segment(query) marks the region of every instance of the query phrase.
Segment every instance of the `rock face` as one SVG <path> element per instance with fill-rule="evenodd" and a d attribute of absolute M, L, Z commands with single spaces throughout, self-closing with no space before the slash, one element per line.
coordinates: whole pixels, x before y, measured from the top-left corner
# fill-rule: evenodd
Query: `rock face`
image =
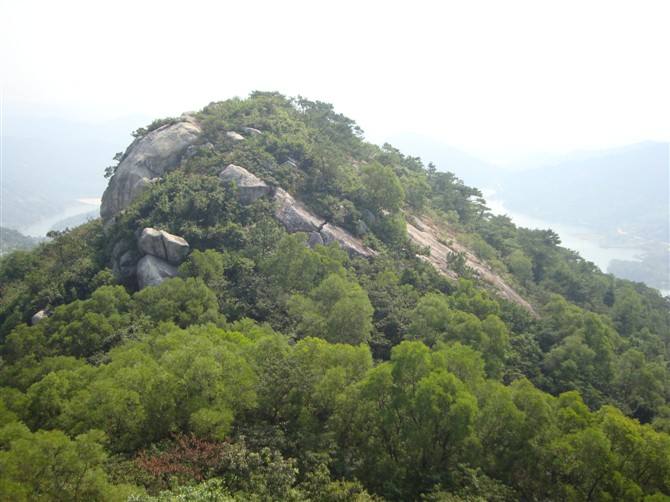
<path fill-rule="evenodd" d="M 186 257 L 190 251 L 190 247 L 187 241 L 181 237 L 170 234 L 164 231 L 161 231 L 163 239 L 163 243 L 166 250 L 166 255 L 165 259 L 170 263 L 175 264 L 181 263 Z"/>
<path fill-rule="evenodd" d="M 277 204 L 275 211 L 275 217 L 283 224 L 287 231 L 291 233 L 298 232 L 318 232 L 320 228 L 325 222 L 310 211 L 302 204 L 282 189 L 277 189 L 275 197 Z"/>
<path fill-rule="evenodd" d="M 49 316 L 49 312 L 45 309 L 42 309 L 34 314 L 31 318 L 30 324 L 32 325 L 36 325 L 37 324 Z"/>
<path fill-rule="evenodd" d="M 144 228 L 138 240 L 138 246 L 141 252 L 161 259 L 173 265 L 177 265 L 183 261 L 189 253 L 190 247 L 187 241 L 181 237 L 169 233 L 162 230 L 158 230 L 154 228 Z"/>
<path fill-rule="evenodd" d="M 365 257 L 373 257 L 376 253 L 367 247 L 357 238 L 353 236 L 341 228 L 327 222 L 321 229 L 320 234 L 325 244 L 335 241 L 339 243 L 340 247 L 346 251 L 351 256 L 359 255 Z"/>
<path fill-rule="evenodd" d="M 140 256 L 131 242 L 124 240 L 120 240 L 114 245 L 111 258 L 112 266 L 112 271 L 114 275 L 118 280 L 125 281 L 133 277 L 136 271 L 136 266 Z"/>
<path fill-rule="evenodd" d="M 139 288 L 142 289 L 148 286 L 154 286 L 160 284 L 165 280 L 177 276 L 178 272 L 177 268 L 166 261 L 152 255 L 146 255 L 140 259 L 137 265 L 137 277 Z"/>
<path fill-rule="evenodd" d="M 453 253 L 461 253 L 465 258 L 466 265 L 474 271 L 480 279 L 492 286 L 500 296 L 523 307 L 534 317 L 538 316 L 532 305 L 528 302 L 517 292 L 495 271 L 486 263 L 482 261 L 471 251 L 457 241 L 456 235 L 441 230 L 428 218 L 419 219 L 415 218 L 407 224 L 408 235 L 413 242 L 422 247 L 428 247 L 431 251 L 429 256 L 419 256 L 441 273 L 454 279 L 458 279 L 458 274 L 451 269 L 448 258 Z M 445 242 L 445 239 L 451 242 L 448 246 Z"/>
<path fill-rule="evenodd" d="M 248 204 L 264 196 L 273 197 L 276 204 L 274 215 L 289 233 L 304 232 L 309 234 L 307 243 L 310 247 L 335 241 L 351 255 L 370 257 L 376 255 L 374 251 L 366 247 L 360 240 L 338 226 L 330 224 L 310 211 L 307 207 L 284 190 L 280 188 L 274 189 L 243 167 L 231 164 L 221 171 L 219 177 L 223 182 L 236 184 L 238 188 L 238 196 L 241 203 Z"/>
<path fill-rule="evenodd" d="M 108 220 L 124 209 L 149 186 L 152 181 L 177 167 L 187 148 L 195 143 L 201 135 L 202 130 L 192 117 L 184 116 L 183 121 L 163 126 L 134 141 L 126 152 L 102 197 L 101 216 L 104 220 Z"/>
<path fill-rule="evenodd" d="M 324 241 L 323 238 L 320 233 L 316 232 L 311 232 L 309 235 L 308 239 L 307 244 L 310 248 L 313 248 L 317 245 L 324 245 Z"/>
<path fill-rule="evenodd" d="M 230 163 L 218 176 L 224 183 L 234 183 L 237 187 L 239 200 L 244 204 L 249 204 L 261 197 L 268 196 L 271 192 L 271 187 L 254 175 L 242 167 Z"/>
<path fill-rule="evenodd" d="M 234 131 L 230 131 L 226 133 L 226 135 L 227 137 L 235 141 L 243 141 L 245 138 L 240 134 Z"/>

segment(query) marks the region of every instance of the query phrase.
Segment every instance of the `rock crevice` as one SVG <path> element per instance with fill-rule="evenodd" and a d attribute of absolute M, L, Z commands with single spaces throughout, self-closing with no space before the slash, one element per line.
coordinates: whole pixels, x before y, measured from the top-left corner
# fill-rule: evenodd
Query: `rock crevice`
<path fill-rule="evenodd" d="M 181 237 L 169 233 L 162 230 L 158 230 L 153 228 L 144 228 L 138 239 L 138 247 L 140 251 L 146 254 L 152 255 L 174 265 L 178 265 L 189 253 L 190 247 L 187 241 Z"/>
<path fill-rule="evenodd" d="M 183 238 L 155 228 L 146 227 L 139 234 L 135 243 L 131 240 L 126 239 L 118 241 L 114 246 L 112 252 L 112 270 L 116 278 L 127 283 L 136 277 L 139 289 L 149 286 L 159 284 L 166 279 L 177 276 L 179 264 L 183 262 L 189 253 L 190 247 L 187 241 Z"/>

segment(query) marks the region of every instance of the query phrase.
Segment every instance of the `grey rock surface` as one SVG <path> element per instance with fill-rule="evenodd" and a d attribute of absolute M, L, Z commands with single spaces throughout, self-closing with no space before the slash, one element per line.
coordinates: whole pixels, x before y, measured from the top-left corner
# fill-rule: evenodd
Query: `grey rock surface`
<path fill-rule="evenodd" d="M 164 245 L 167 251 L 166 260 L 173 264 L 179 264 L 184 260 L 189 253 L 190 249 L 189 243 L 184 238 L 162 231 Z"/>
<path fill-rule="evenodd" d="M 138 246 L 141 252 L 157 257 L 170 263 L 170 264 L 177 265 L 183 261 L 190 251 L 190 247 L 187 241 L 181 237 L 174 235 L 162 230 L 148 227 L 143 229 L 138 241 Z"/>
<path fill-rule="evenodd" d="M 31 318 L 30 324 L 35 325 L 42 321 L 44 319 L 48 317 L 49 315 L 48 311 L 46 309 L 42 309 L 34 314 Z"/>
<path fill-rule="evenodd" d="M 334 241 L 338 242 L 341 248 L 348 252 L 350 256 L 372 257 L 378 254 L 363 244 L 361 240 L 353 236 L 343 229 L 335 225 L 327 223 L 321 229 L 320 234 L 325 244 L 328 244 Z"/>
<path fill-rule="evenodd" d="M 228 138 L 229 138 L 235 141 L 242 141 L 246 138 L 240 134 L 234 131 L 228 131 L 226 134 Z"/>
<path fill-rule="evenodd" d="M 111 256 L 112 262 L 116 261 L 117 259 L 131 247 L 131 242 L 127 239 L 119 239 L 114 245 L 112 249 Z"/>
<path fill-rule="evenodd" d="M 141 233 L 138 239 L 138 247 L 141 252 L 145 254 L 149 254 L 166 260 L 167 253 L 164 247 L 162 233 L 160 230 L 153 228 L 144 228 Z"/>
<path fill-rule="evenodd" d="M 125 252 L 120 256 L 113 269 L 113 272 L 116 277 L 121 280 L 127 280 L 134 276 L 136 271 L 136 267 L 140 257 L 136 250 L 132 249 Z"/>
<path fill-rule="evenodd" d="M 288 232 L 318 232 L 324 221 L 315 215 L 301 203 L 295 199 L 283 189 L 277 189 L 275 196 L 277 204 L 275 211 L 275 216 L 284 226 Z"/>
<path fill-rule="evenodd" d="M 412 215 L 409 219 L 410 223 L 422 232 L 426 230 L 422 223 L 417 217 Z"/>
<path fill-rule="evenodd" d="M 140 289 L 144 289 L 145 287 L 158 285 L 167 279 L 178 276 L 178 272 L 177 268 L 166 261 L 152 255 L 146 255 L 139 260 L 137 267 L 137 275 L 138 285 Z"/>
<path fill-rule="evenodd" d="M 308 243 L 310 247 L 335 241 L 351 255 L 355 255 L 367 257 L 373 256 L 377 253 L 362 244 L 362 241 L 336 225 L 328 224 L 312 212 L 304 205 L 283 189 L 279 188 L 274 192 L 275 208 L 275 216 L 283 225 L 289 233 L 300 232 L 305 232 L 309 234 Z M 240 200 L 245 203 L 252 202 L 260 197 L 272 194 L 272 188 L 245 168 L 231 164 L 222 171 L 219 176 L 223 182 L 235 183 L 238 188 Z"/>
<path fill-rule="evenodd" d="M 248 204 L 253 202 L 259 198 L 270 194 L 272 189 L 262 180 L 244 168 L 230 163 L 218 176 L 224 183 L 234 183 L 237 187 L 239 200 L 244 204 Z"/>
<path fill-rule="evenodd" d="M 125 239 L 122 239 L 115 243 L 111 256 L 111 260 L 112 272 L 117 280 L 125 281 L 133 277 L 136 271 L 136 266 L 140 256 L 132 242 Z"/>
<path fill-rule="evenodd" d="M 261 133 L 263 132 L 258 129 L 251 127 L 244 127 L 243 126 L 242 131 L 248 134 L 254 135 L 258 135 L 263 134 Z"/>
<path fill-rule="evenodd" d="M 152 180 L 165 174 L 178 166 L 184 153 L 189 146 L 197 142 L 202 132 L 200 126 L 191 117 L 185 117 L 185 121 L 163 126 L 134 141 L 129 147 L 111 179 L 102 197 L 101 216 L 104 220 L 108 220 L 124 209 L 149 186 Z"/>
<path fill-rule="evenodd" d="M 317 245 L 323 245 L 324 241 L 320 233 L 316 232 L 311 232 L 309 235 L 308 239 L 307 244 L 310 248 L 314 248 Z"/>

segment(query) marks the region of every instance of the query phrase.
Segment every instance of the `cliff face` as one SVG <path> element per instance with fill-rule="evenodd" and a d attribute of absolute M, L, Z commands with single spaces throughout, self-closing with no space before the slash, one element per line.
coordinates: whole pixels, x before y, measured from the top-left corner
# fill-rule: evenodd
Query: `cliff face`
<path fill-rule="evenodd" d="M 127 149 L 102 197 L 101 211 L 101 217 L 106 221 L 110 219 L 124 209 L 151 184 L 153 180 L 178 167 L 187 148 L 197 142 L 202 133 L 202 129 L 195 120 L 187 116 L 182 116 L 183 120 L 173 124 L 165 125 L 136 140 Z"/>

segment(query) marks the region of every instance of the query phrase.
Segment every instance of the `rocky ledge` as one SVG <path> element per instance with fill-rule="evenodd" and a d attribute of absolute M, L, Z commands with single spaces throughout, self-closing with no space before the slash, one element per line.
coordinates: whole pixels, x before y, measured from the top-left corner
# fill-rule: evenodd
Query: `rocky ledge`
<path fill-rule="evenodd" d="M 309 234 L 308 244 L 312 247 L 318 244 L 328 244 L 335 241 L 352 256 L 372 257 L 377 253 L 363 244 L 361 240 L 355 237 L 345 230 L 319 217 L 303 204 L 283 189 L 279 188 L 274 189 L 244 168 L 230 163 L 218 176 L 222 181 L 236 186 L 238 200 L 245 205 L 265 196 L 271 197 L 275 203 L 274 216 L 285 228 L 289 233 L 304 232 Z"/>

